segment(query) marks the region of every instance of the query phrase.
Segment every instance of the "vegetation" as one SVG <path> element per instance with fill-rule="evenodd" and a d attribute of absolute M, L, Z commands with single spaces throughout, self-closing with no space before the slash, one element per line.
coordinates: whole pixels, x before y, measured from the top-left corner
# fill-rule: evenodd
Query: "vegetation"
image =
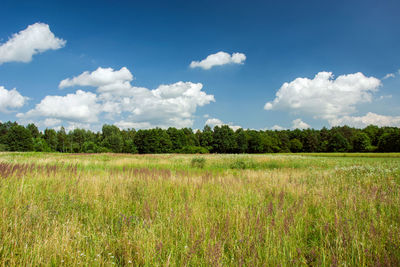
<path fill-rule="evenodd" d="M 400 154 L 357 154 L 285 155 L 279 154 L 265 155 L 149 155 L 110 154 L 12 153 L 0 153 L 0 266 L 69 266 L 73 265 L 100 266 L 146 265 L 151 266 L 219 266 L 223 265 L 266 266 L 316 265 L 335 266 L 400 266 Z M 117 146 L 122 152 L 125 148 L 118 138 L 109 138 L 107 150 Z M 46 142 L 42 147 L 60 145 Z M 77 138 L 74 142 L 87 142 Z M 93 150 L 99 144 L 94 141 Z"/>
<path fill-rule="evenodd" d="M 104 125 L 101 132 L 94 132 L 82 129 L 75 129 L 67 133 L 63 127 L 57 131 L 53 129 L 46 129 L 42 134 L 34 124 L 30 124 L 26 127 L 21 126 L 14 122 L 0 123 L 0 151 L 27 151 L 50 152 L 87 153 L 102 153 L 106 152 L 142 154 L 155 153 L 172 153 L 195 154 L 218 153 L 250 153 L 321 152 L 400 152 L 400 129 L 395 127 L 384 127 L 380 128 L 372 125 L 362 129 L 351 128 L 346 126 L 342 127 L 334 127 L 329 130 L 325 128 L 318 130 L 311 129 L 301 130 L 284 130 L 280 131 L 264 130 L 259 131 L 239 129 L 235 132 L 227 125 L 217 126 L 213 129 L 206 125 L 202 131 L 193 132 L 190 128 L 178 129 L 174 128 L 162 129 L 137 130 L 132 129 L 122 130 L 113 125 Z"/>

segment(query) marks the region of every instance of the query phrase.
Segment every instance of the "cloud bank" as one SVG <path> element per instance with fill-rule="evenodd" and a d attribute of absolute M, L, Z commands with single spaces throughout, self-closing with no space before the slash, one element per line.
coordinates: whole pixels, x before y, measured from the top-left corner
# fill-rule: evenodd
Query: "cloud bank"
<path fill-rule="evenodd" d="M 219 66 L 229 64 L 243 64 L 246 59 L 246 58 L 245 54 L 241 53 L 234 53 L 231 55 L 228 53 L 221 51 L 220 52 L 207 56 L 207 58 L 200 61 L 192 61 L 190 65 L 191 68 L 197 68 L 197 67 L 201 68 L 205 70 L 208 70 L 215 66 Z"/>
<path fill-rule="evenodd" d="M 65 40 L 56 37 L 50 30 L 49 25 L 42 23 L 36 23 L 28 26 L 26 29 L 15 34 L 5 43 L 0 45 L 0 64 L 7 62 L 30 62 L 34 54 L 42 53 L 48 50 L 54 50 L 59 49 L 65 46 L 66 42 Z"/>
<path fill-rule="evenodd" d="M 355 127 L 362 128 L 369 126 L 367 125 L 385 126 L 400 127 L 400 116 L 388 116 L 376 114 L 376 113 L 369 112 L 364 116 L 344 116 L 340 118 L 335 119 L 331 121 L 331 125 L 333 126 L 337 126 L 350 125 Z"/>
<path fill-rule="evenodd" d="M 19 118 L 24 119 L 36 117 L 45 119 L 64 120 L 70 123 L 95 123 L 99 121 L 99 115 L 104 114 L 106 118 L 114 120 L 119 128 L 148 128 L 159 127 L 166 128 L 172 126 L 180 128 L 193 126 L 193 116 L 196 111 L 197 107 L 203 106 L 215 101 L 214 96 L 206 94 L 201 83 L 185 82 L 181 81 L 171 84 L 163 84 L 154 89 L 132 86 L 133 75 L 125 66 L 119 70 L 101 67 L 92 72 L 86 71 L 75 77 L 65 79 L 60 82 L 59 87 L 64 88 L 75 86 L 88 86 L 97 88 L 95 93 L 78 90 L 73 94 L 68 94 L 64 96 L 47 96 L 33 109 L 25 113 L 18 114 Z"/>

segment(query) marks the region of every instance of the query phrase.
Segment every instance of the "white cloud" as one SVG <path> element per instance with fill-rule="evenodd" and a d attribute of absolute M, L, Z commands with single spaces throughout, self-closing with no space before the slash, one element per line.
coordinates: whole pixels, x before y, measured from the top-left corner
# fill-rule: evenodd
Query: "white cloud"
<path fill-rule="evenodd" d="M 310 125 L 304 122 L 299 118 L 292 121 L 292 128 L 295 129 L 305 129 L 310 128 Z"/>
<path fill-rule="evenodd" d="M 210 69 L 215 66 L 218 66 L 228 64 L 243 64 L 243 63 L 246 59 L 246 58 L 245 54 L 241 53 L 234 53 L 231 55 L 228 53 L 221 51 L 220 52 L 207 56 L 207 58 L 201 61 L 192 61 L 190 65 L 191 68 L 195 68 L 198 67 L 202 68 L 206 70 Z"/>
<path fill-rule="evenodd" d="M 121 90 L 121 88 L 129 88 L 130 86 L 129 82 L 133 80 L 133 76 L 129 70 L 125 67 L 123 67 L 119 70 L 115 70 L 115 71 L 111 68 L 103 68 L 99 67 L 99 68 L 92 72 L 85 71 L 80 75 L 76 77 L 69 79 L 62 80 L 59 85 L 59 88 L 63 88 L 68 87 L 79 85 L 80 86 L 86 86 L 99 87 L 99 91 L 104 92 L 110 91 Z"/>
<path fill-rule="evenodd" d="M 389 116 L 381 115 L 370 112 L 369 112 L 364 116 L 342 116 L 344 117 L 334 119 L 330 121 L 331 126 L 339 126 L 346 125 L 355 127 L 359 128 L 363 128 L 369 125 L 376 125 L 381 127 L 383 126 L 387 126 L 400 127 L 400 116 Z"/>
<path fill-rule="evenodd" d="M 275 125 L 271 127 L 272 130 L 276 130 L 281 131 L 281 130 L 285 130 L 287 129 L 279 125 Z"/>
<path fill-rule="evenodd" d="M 43 125 L 47 127 L 52 127 L 60 125 L 62 121 L 58 119 L 51 118 L 47 118 L 43 121 Z"/>
<path fill-rule="evenodd" d="M 0 44 L 0 64 L 7 62 L 31 62 L 33 55 L 44 52 L 48 50 L 54 50 L 59 49 L 65 46 L 66 41 L 58 38 L 50 31 L 49 25 L 42 23 L 36 23 L 29 26 L 25 29 L 13 35 L 6 43 Z"/>
<path fill-rule="evenodd" d="M 289 83 L 284 83 L 278 91 L 274 100 L 265 104 L 264 109 L 269 110 L 288 110 L 293 112 L 312 115 L 316 118 L 320 118 L 330 120 L 356 112 L 355 105 L 360 103 L 371 102 L 372 98 L 372 93 L 377 91 L 381 83 L 379 79 L 372 77 L 366 77 L 360 72 L 346 75 L 342 75 L 333 80 L 332 72 L 319 72 L 313 79 L 303 78 L 298 78 Z"/>
<path fill-rule="evenodd" d="M 395 76 L 395 74 L 393 73 L 390 73 L 386 74 L 383 78 L 383 79 L 394 78 Z"/>
<path fill-rule="evenodd" d="M 220 120 L 221 119 L 213 118 L 209 118 L 205 123 L 205 125 L 208 125 L 213 128 L 213 127 L 217 126 L 228 125 L 231 129 L 235 131 L 241 128 L 243 127 L 237 125 L 233 125 L 233 123 L 229 122 L 230 123 L 225 123 Z"/>
<path fill-rule="evenodd" d="M 56 120 L 65 120 L 69 122 L 90 123 L 98 121 L 98 115 L 101 111 L 101 106 L 98 102 L 96 94 L 79 90 L 74 94 L 68 94 L 65 96 L 47 96 L 38 104 L 32 109 L 25 113 L 16 114 L 18 118 L 25 119 L 36 117 L 44 117 L 48 119 L 48 122 L 53 122 Z"/>
<path fill-rule="evenodd" d="M 131 85 L 131 81 L 134 77 L 127 68 L 124 67 L 119 70 L 114 70 L 111 68 L 99 68 L 92 72 L 85 72 L 78 76 L 70 79 L 66 79 L 60 82 L 59 87 L 63 88 L 76 85 L 83 86 L 90 86 L 95 87 L 98 94 L 98 100 L 101 105 L 101 112 L 107 113 L 107 118 L 119 118 L 118 127 L 125 128 L 145 128 L 160 127 L 165 128 L 172 126 L 180 128 L 185 127 L 191 127 L 193 124 L 193 115 L 196 111 L 197 107 L 203 106 L 215 101 L 214 96 L 206 94 L 203 90 L 203 85 L 200 83 L 184 82 L 180 81 L 173 84 L 164 84 L 155 89 L 149 89 L 142 87 L 136 87 Z"/>
<path fill-rule="evenodd" d="M 25 104 L 28 99 L 28 98 L 21 95 L 15 88 L 8 91 L 5 87 L 1 86 L 0 87 L 0 112 L 10 112 L 10 109 L 16 109 L 20 108 Z"/>

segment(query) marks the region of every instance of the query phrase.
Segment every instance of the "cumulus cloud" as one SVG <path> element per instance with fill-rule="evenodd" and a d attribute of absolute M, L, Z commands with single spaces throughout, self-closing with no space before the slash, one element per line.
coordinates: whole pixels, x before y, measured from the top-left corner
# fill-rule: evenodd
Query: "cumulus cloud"
<path fill-rule="evenodd" d="M 119 70 L 115 70 L 115 71 L 111 68 L 103 68 L 99 67 L 99 68 L 92 72 L 85 71 L 78 76 L 71 78 L 66 79 L 61 81 L 58 88 L 64 88 L 78 85 L 81 86 L 86 86 L 99 87 L 99 90 L 104 92 L 111 91 L 118 89 L 129 87 L 129 82 L 133 80 L 133 76 L 129 70 L 125 67 L 123 67 Z"/>
<path fill-rule="evenodd" d="M 8 91 L 5 87 L 1 86 L 0 85 L 0 112 L 10 112 L 10 109 L 16 109 L 20 108 L 25 104 L 28 99 L 28 98 L 21 95 L 15 88 Z"/>
<path fill-rule="evenodd" d="M 287 129 L 279 125 L 275 125 L 271 127 L 272 130 L 276 130 L 279 131 Z"/>
<path fill-rule="evenodd" d="M 364 116 L 345 116 L 331 120 L 330 123 L 333 126 L 341 126 L 346 125 L 355 127 L 359 128 L 363 128 L 369 125 L 376 125 L 381 127 L 384 126 L 400 127 L 400 116 L 388 116 L 376 114 L 376 113 L 369 112 Z"/>
<path fill-rule="evenodd" d="M 390 73 L 386 74 L 383 78 L 383 79 L 394 78 L 395 76 L 395 74 L 393 73 Z"/>
<path fill-rule="evenodd" d="M 292 128 L 295 129 L 305 129 L 310 128 L 310 125 L 306 123 L 299 118 L 292 121 Z"/>
<path fill-rule="evenodd" d="M 101 111 L 101 106 L 98 102 L 98 99 L 96 94 L 79 90 L 72 94 L 68 94 L 65 96 L 47 96 L 38 104 L 32 109 L 25 113 L 21 113 L 17 114 L 17 118 L 26 119 L 37 117 L 46 117 L 48 123 L 54 122 L 57 120 L 65 120 L 69 122 L 87 123 L 98 122 L 98 115 Z"/>
<path fill-rule="evenodd" d="M 172 126 L 180 128 L 185 127 L 191 127 L 193 124 L 193 115 L 198 107 L 208 104 L 215 101 L 214 96 L 206 94 L 203 90 L 203 85 L 200 83 L 184 82 L 180 81 L 172 84 L 163 84 L 155 89 L 149 89 L 142 87 L 131 86 L 133 76 L 127 68 L 124 67 L 119 70 L 114 70 L 111 68 L 99 68 L 92 72 L 86 71 L 78 76 L 61 81 L 58 87 L 63 88 L 74 86 L 89 86 L 96 87 L 98 110 L 96 114 L 102 112 L 106 113 L 107 118 L 115 118 L 120 120 L 116 123 L 119 128 L 148 128 L 159 127 L 166 128 Z"/>
<path fill-rule="evenodd" d="M 206 70 L 213 68 L 211 67 L 218 66 L 228 64 L 243 64 L 243 63 L 246 59 L 246 58 L 245 54 L 241 53 L 234 53 L 231 55 L 228 53 L 221 51 L 220 52 L 207 56 L 207 58 L 200 61 L 192 61 L 190 65 L 191 68 L 195 68 L 198 67 L 202 68 Z"/>
<path fill-rule="evenodd" d="M 219 119 L 215 118 L 209 118 L 205 123 L 205 125 L 209 125 L 211 127 L 226 125 L 228 125 L 231 129 L 235 131 L 243 127 L 237 125 L 233 125 L 233 122 L 225 123 Z"/>
<path fill-rule="evenodd" d="M 65 40 L 56 37 L 50 30 L 49 25 L 42 23 L 36 23 L 29 26 L 25 29 L 13 35 L 6 43 L 0 44 L 0 64 L 7 62 L 31 62 L 33 55 L 44 52 L 48 50 L 54 50 L 59 49 L 65 46 L 66 42 Z"/>
<path fill-rule="evenodd" d="M 360 72 L 352 74 L 338 76 L 335 80 L 331 72 L 319 72 L 313 79 L 305 78 L 298 78 L 288 83 L 284 83 L 278 91 L 274 100 L 265 104 L 264 109 L 269 110 L 288 110 L 293 112 L 312 115 L 316 118 L 320 118 L 330 120 L 356 112 L 356 105 L 360 103 L 371 102 L 373 93 L 377 91 L 381 83 L 379 79 L 372 77 L 366 77 Z"/>

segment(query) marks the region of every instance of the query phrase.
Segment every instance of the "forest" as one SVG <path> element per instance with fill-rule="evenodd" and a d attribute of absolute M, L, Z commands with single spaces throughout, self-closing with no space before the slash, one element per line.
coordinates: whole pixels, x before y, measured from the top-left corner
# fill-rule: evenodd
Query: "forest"
<path fill-rule="evenodd" d="M 63 126 L 57 131 L 53 129 L 45 129 L 42 133 L 35 124 L 30 124 L 25 127 L 15 122 L 10 122 L 0 123 L 0 151 L 28 151 L 78 153 L 106 153 L 104 152 L 141 154 L 156 153 L 183 153 L 187 154 L 198 153 L 261 153 L 316 152 L 400 152 L 400 129 L 396 127 L 380 127 L 371 125 L 363 129 L 354 128 L 346 126 L 334 127 L 330 129 L 324 128 L 317 130 L 313 129 L 277 130 L 263 130 L 239 129 L 235 131 L 226 125 L 211 127 L 206 125 L 202 131 L 198 130 L 195 132 L 189 128 L 178 129 L 171 127 L 167 129 L 158 128 L 142 130 L 129 129 L 121 130 L 115 125 L 103 125 L 101 133 L 83 129 L 77 129 L 67 132 Z"/>

